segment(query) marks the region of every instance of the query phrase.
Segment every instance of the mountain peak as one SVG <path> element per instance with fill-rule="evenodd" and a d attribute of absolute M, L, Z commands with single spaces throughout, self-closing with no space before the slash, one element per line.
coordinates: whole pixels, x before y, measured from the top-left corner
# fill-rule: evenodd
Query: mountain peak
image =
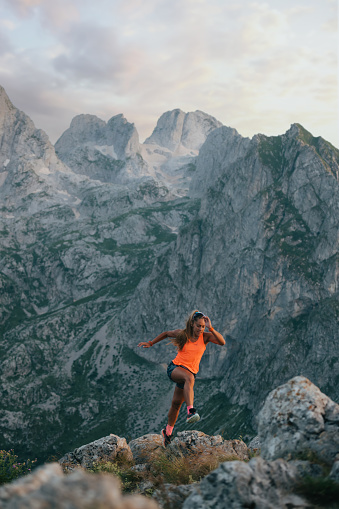
<path fill-rule="evenodd" d="M 96 125 L 105 126 L 106 122 L 102 120 L 98 117 L 96 115 L 88 114 L 79 114 L 73 118 L 70 125 L 70 129 L 77 129 L 81 128 L 82 129 L 87 126 L 92 127 Z"/>
<path fill-rule="evenodd" d="M 5 114 L 16 109 L 10 100 L 4 88 L 0 85 L 0 118 L 3 118 Z"/>
<path fill-rule="evenodd" d="M 95 115 L 85 114 L 81 114 L 73 118 L 69 127 L 56 142 L 55 147 L 58 155 L 67 165 L 74 159 L 74 155 L 81 147 L 85 152 L 89 149 L 91 151 L 97 147 L 98 151 L 103 150 L 106 155 L 107 150 L 114 159 L 124 160 L 128 157 L 133 157 L 139 149 L 139 137 L 134 124 L 128 122 L 122 113 L 112 117 L 107 123 Z"/>
<path fill-rule="evenodd" d="M 222 126 L 221 122 L 210 115 L 198 110 L 194 112 L 186 113 L 179 109 L 166 112 L 160 117 L 154 130 L 151 136 L 145 140 L 145 144 L 156 144 L 167 148 L 172 151 L 176 151 L 181 146 L 193 150 L 199 150 L 210 132 L 215 129 Z"/>

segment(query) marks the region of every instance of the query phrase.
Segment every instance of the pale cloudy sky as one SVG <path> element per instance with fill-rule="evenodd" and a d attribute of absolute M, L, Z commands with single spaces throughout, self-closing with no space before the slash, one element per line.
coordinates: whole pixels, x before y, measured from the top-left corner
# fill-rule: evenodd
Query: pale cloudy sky
<path fill-rule="evenodd" d="M 244 136 L 252 136 L 258 132 L 270 135 L 282 134 L 296 121 L 317 136 L 322 136 L 338 147 L 338 0 L 22 0 L 0 0 L 0 82 L 15 105 L 31 117 L 36 126 L 45 130 L 53 143 L 68 128 L 71 120 L 76 114 L 91 113 L 105 120 L 122 112 L 129 122 L 135 122 L 141 141 L 150 135 L 160 114 L 179 107 L 186 112 L 199 109 L 214 116 L 224 124 L 235 128 Z"/>

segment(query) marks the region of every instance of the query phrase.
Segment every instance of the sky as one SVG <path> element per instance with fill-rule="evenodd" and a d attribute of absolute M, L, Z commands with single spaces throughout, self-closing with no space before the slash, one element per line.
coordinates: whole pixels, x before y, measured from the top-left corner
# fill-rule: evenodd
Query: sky
<path fill-rule="evenodd" d="M 321 136 L 339 148 L 338 102 L 338 0 L 94 0 L 0 0 L 0 81 L 15 106 L 29 115 L 37 127 L 43 129 L 54 143 L 69 126 L 73 117 L 79 114 L 93 114 L 106 121 L 120 113 L 136 126 L 141 141 L 151 134 L 158 119 L 164 112 L 178 108 L 186 112 L 200 110 L 213 116 L 225 125 L 235 128 L 241 135 L 251 137 L 255 134 L 277 135 L 286 132 L 292 123 L 300 123 L 315 136 Z"/>

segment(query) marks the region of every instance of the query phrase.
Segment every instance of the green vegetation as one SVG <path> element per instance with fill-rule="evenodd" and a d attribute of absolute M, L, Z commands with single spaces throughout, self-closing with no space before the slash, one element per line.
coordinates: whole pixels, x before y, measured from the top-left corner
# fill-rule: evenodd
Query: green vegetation
<path fill-rule="evenodd" d="M 186 165 L 186 168 L 189 173 L 194 173 L 196 170 L 196 164 L 192 163 L 190 163 Z"/>
<path fill-rule="evenodd" d="M 313 282 L 317 282 L 321 280 L 322 276 L 322 271 L 320 266 L 311 260 L 319 238 L 315 237 L 297 209 L 281 190 L 271 188 L 272 195 L 271 202 L 275 204 L 265 224 L 268 234 L 272 233 L 271 240 L 278 248 L 282 256 L 289 260 L 289 267 L 300 275 Z"/>
<path fill-rule="evenodd" d="M 86 469 L 91 473 L 97 474 L 100 473 L 105 473 L 113 475 L 120 479 L 123 492 L 131 492 L 135 489 L 138 482 L 141 482 L 142 477 L 139 473 L 132 471 L 133 462 L 122 461 L 116 460 L 117 461 L 105 460 L 101 460 L 93 463 L 92 467 Z"/>
<path fill-rule="evenodd" d="M 205 447 L 195 452 L 185 455 L 177 451 L 166 450 L 162 451 L 156 450 L 149 459 L 150 468 L 136 473 L 133 469 L 133 463 L 119 460 L 113 461 L 107 459 L 103 459 L 94 463 L 93 466 L 87 469 L 90 473 L 100 473 L 105 472 L 116 476 L 121 480 L 122 486 L 122 490 L 126 492 L 132 492 L 138 489 L 138 483 L 150 481 L 155 489 L 160 488 L 165 484 L 183 485 L 198 482 L 204 477 L 217 468 L 223 462 L 228 461 L 239 460 L 238 456 L 233 456 L 219 451 L 213 447 L 207 448 Z"/>
<path fill-rule="evenodd" d="M 185 484 L 189 484 L 200 481 L 204 477 L 219 466 L 223 462 L 228 461 L 239 460 L 238 456 L 232 456 L 217 451 L 212 447 L 208 449 L 204 447 L 198 454 L 193 454 L 185 455 L 171 452 L 166 450 L 153 459 L 151 471 L 154 477 L 153 481 L 155 485 L 162 483 L 168 483 L 178 485 Z"/>
<path fill-rule="evenodd" d="M 15 479 L 22 476 L 30 473 L 33 467 L 37 460 L 31 460 L 29 459 L 22 462 L 18 462 L 18 456 L 14 454 L 14 450 L 13 449 L 9 451 L 0 450 L 0 485 L 10 482 Z"/>
<path fill-rule="evenodd" d="M 268 166 L 271 169 L 274 176 L 277 177 L 281 175 L 285 162 L 285 158 L 283 154 L 283 145 L 281 136 L 276 136 L 268 137 L 261 135 L 260 138 L 260 142 L 258 148 L 259 155 L 264 165 Z"/>
<path fill-rule="evenodd" d="M 298 452 L 293 455 L 291 455 L 292 458 L 297 460 L 306 461 L 312 464 L 318 465 L 322 468 L 324 475 L 328 476 L 330 472 L 331 468 L 331 464 L 326 463 L 323 459 L 321 459 L 317 453 L 311 450 L 303 450 L 305 451 Z"/>
<path fill-rule="evenodd" d="M 295 489 L 296 493 L 303 496 L 311 503 L 323 508 L 330 508 L 332 509 L 339 508 L 339 483 L 338 483 L 327 477 L 322 477 L 316 478 L 308 476 L 298 483 Z"/>
<path fill-rule="evenodd" d="M 332 144 L 321 137 L 315 137 L 300 124 L 295 124 L 298 126 L 299 130 L 299 139 L 305 143 L 316 148 L 317 152 L 321 157 L 321 151 L 325 148 L 323 147 L 327 147 L 333 151 L 336 156 L 339 156 L 339 150 L 335 147 Z"/>

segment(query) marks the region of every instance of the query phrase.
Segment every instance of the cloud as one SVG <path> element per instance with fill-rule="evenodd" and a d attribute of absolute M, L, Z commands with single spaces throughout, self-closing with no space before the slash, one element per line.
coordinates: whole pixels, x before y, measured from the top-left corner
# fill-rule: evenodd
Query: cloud
<path fill-rule="evenodd" d="M 323 30 L 335 10 L 335 2 L 328 1 L 320 6 L 316 1 L 287 0 L 283 3 L 245 0 L 241 3 L 228 0 L 172 0 L 95 0 L 60 0 L 53 2 L 46 0 L 4 0 L 7 6 L 6 19 L 0 38 L 0 82 L 19 107 L 31 115 L 38 125 L 44 127 L 54 140 L 61 132 L 62 122 L 66 130 L 73 115 L 80 113 L 91 113 L 105 119 L 122 112 L 129 120 L 135 123 L 142 138 L 150 134 L 159 116 L 165 111 L 179 107 L 185 111 L 203 110 L 242 132 L 268 132 L 273 129 L 287 130 L 291 117 L 298 117 L 297 122 L 314 117 L 314 125 L 320 118 L 334 133 L 336 117 L 336 45 L 333 32 Z"/>
<path fill-rule="evenodd" d="M 80 25 L 71 31 L 64 37 L 63 42 L 64 50 L 55 58 L 53 63 L 55 68 L 58 72 L 67 76 L 71 79 L 81 80 L 85 79 L 89 82 L 114 79 L 115 75 L 124 68 L 123 56 L 116 38 L 114 34 L 106 27 L 102 27 L 86 25 Z"/>
<path fill-rule="evenodd" d="M 3 0 L 4 3 L 17 15 L 21 18 L 24 18 L 29 16 L 33 13 L 35 8 L 41 4 L 44 0 Z"/>
<path fill-rule="evenodd" d="M 8 54 L 12 53 L 13 49 L 13 47 L 9 39 L 3 31 L 0 31 L 0 57 L 3 59 L 7 59 Z M 0 69 L 1 67 L 4 69 L 7 67 L 3 64 L 5 64 L 5 60 L 0 61 Z"/>
<path fill-rule="evenodd" d="M 45 0 L 41 0 L 40 9 L 38 10 L 42 26 L 51 30 L 56 34 L 61 33 L 61 34 L 73 27 L 75 23 L 81 23 L 81 6 L 77 2 L 65 0 L 51 1 Z M 87 5 L 85 1 L 83 5 Z"/>

